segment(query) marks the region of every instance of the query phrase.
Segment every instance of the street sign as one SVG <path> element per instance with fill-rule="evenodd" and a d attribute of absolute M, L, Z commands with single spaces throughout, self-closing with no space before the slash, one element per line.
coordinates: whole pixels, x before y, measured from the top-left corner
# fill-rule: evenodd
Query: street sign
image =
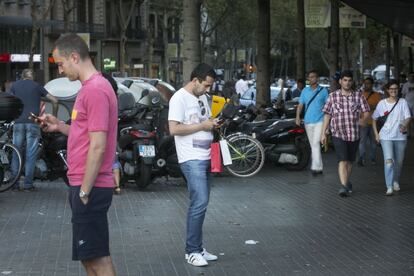
<path fill-rule="evenodd" d="M 329 0 L 304 0 L 305 14 L 305 28 L 328 28 L 331 24 L 331 5 Z"/>
<path fill-rule="evenodd" d="M 366 16 L 358 11 L 346 5 L 345 6 L 340 8 L 339 10 L 339 14 L 340 28 L 366 28 Z"/>

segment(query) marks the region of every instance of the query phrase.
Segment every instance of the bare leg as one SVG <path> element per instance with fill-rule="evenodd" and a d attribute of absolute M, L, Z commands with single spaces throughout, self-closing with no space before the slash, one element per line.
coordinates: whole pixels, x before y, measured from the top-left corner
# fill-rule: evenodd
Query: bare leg
<path fill-rule="evenodd" d="M 81 261 L 84 266 L 88 274 L 86 275 L 91 276 L 114 276 L 116 275 L 112 260 L 110 256 L 105 256 L 107 257 L 103 257 L 90 260 L 86 261 Z M 94 273 L 95 274 L 89 274 L 89 269 Z"/>
<path fill-rule="evenodd" d="M 340 161 L 338 166 L 338 170 L 340 181 L 343 186 L 346 186 L 348 182 L 350 173 L 352 168 L 352 163 L 351 163 L 347 161 Z"/>

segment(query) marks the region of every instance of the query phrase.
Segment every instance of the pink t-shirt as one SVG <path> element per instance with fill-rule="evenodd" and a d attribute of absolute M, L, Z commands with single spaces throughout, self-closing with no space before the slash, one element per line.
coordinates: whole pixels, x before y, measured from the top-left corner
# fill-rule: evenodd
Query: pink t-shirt
<path fill-rule="evenodd" d="M 110 84 L 100 73 L 96 73 L 87 80 L 82 83 L 82 87 L 77 96 L 72 112 L 70 130 L 68 140 L 68 177 L 71 186 L 80 186 L 84 176 L 90 140 L 89 137 L 89 132 L 98 132 L 102 131 L 107 133 L 107 142 L 103 162 L 93 187 L 114 187 L 114 182 L 112 170 L 112 165 L 115 157 L 117 130 L 117 114 L 118 112 L 116 96 Z"/>

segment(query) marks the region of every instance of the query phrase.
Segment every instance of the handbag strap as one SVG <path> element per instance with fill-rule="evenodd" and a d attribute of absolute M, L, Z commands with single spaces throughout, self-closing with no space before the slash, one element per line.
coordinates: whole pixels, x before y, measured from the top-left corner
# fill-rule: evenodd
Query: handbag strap
<path fill-rule="evenodd" d="M 387 118 L 389 114 L 393 111 L 397 104 L 398 104 L 399 98 L 398 98 L 396 102 L 393 106 L 389 113 L 387 114 Z"/>
<path fill-rule="evenodd" d="M 388 117 L 394 109 L 398 103 L 399 99 L 399 97 L 396 102 L 393 106 L 389 113 L 387 114 L 385 119 L 384 123 L 387 121 Z"/>
<path fill-rule="evenodd" d="M 309 101 L 306 105 L 305 112 L 304 112 L 306 115 L 306 111 L 307 111 L 309 107 L 312 102 L 320 92 L 322 90 L 322 86 L 321 88 L 320 86 L 318 90 L 314 95 Z"/>

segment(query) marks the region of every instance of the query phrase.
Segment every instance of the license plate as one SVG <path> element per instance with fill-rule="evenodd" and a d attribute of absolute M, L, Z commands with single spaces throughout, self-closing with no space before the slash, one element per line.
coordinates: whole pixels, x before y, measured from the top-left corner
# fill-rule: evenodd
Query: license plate
<path fill-rule="evenodd" d="M 6 152 L 2 149 L 0 149 L 0 161 L 1 163 L 7 165 L 5 164 L 9 164 L 8 156 L 7 156 Z"/>
<path fill-rule="evenodd" d="M 155 155 L 155 146 L 153 145 L 139 145 L 139 155 L 143 157 L 154 157 Z"/>

